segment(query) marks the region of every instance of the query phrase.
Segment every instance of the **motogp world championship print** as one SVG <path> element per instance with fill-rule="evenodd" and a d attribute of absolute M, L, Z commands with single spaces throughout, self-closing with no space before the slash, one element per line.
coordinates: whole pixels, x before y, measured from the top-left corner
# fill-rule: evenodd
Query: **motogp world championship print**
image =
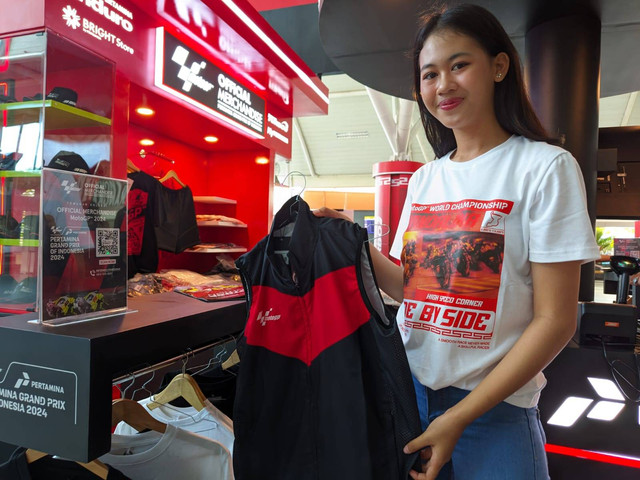
<path fill-rule="evenodd" d="M 404 322 L 400 323 L 401 332 L 405 335 L 412 329 L 438 336 L 438 341 L 455 344 L 460 348 L 477 349 L 489 349 L 494 330 L 495 317 L 503 258 L 506 219 L 513 207 L 513 202 L 502 200 L 466 200 L 425 205 L 412 204 L 409 224 L 403 238 L 402 262 L 404 270 Z"/>

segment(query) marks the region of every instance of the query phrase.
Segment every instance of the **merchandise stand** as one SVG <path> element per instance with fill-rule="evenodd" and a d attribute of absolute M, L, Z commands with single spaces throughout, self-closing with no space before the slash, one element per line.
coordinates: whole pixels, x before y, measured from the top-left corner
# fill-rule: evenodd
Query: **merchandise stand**
<path fill-rule="evenodd" d="M 11 394 L 3 395 L 1 441 L 24 446 L 79 461 L 89 461 L 108 451 L 110 446 L 112 380 L 141 368 L 190 351 L 241 331 L 244 327 L 245 311 L 244 301 L 206 303 L 172 292 L 131 298 L 128 313 L 111 317 L 53 327 L 34 324 L 35 314 L 0 318 L 0 345 L 4 368 L 0 373 L 1 384 L 13 387 L 19 382 L 15 400 Z M 29 381 L 37 390 L 24 388 L 31 386 L 24 382 Z"/>
<path fill-rule="evenodd" d="M 0 111 L 5 127 L 23 128 L 28 123 L 39 129 L 30 174 L 37 180 L 57 150 L 74 150 L 83 156 L 96 175 L 124 180 L 130 163 L 157 179 L 165 176 L 189 187 L 196 201 L 196 214 L 216 214 L 241 219 L 240 226 L 205 220 L 198 225 L 202 243 L 221 246 L 160 255 L 159 269 L 168 266 L 206 272 L 221 252 L 236 258 L 268 233 L 271 221 L 275 156 L 291 157 L 292 118 L 328 113 L 328 89 L 246 0 L 123 0 L 104 2 L 56 0 L 30 0 L 5 4 L 0 24 L 0 95 Z M 57 325 L 38 324 L 40 299 L 26 307 L 11 309 L 0 300 L 0 323 L 0 441 L 83 462 L 91 461 L 110 450 L 111 394 L 113 380 L 242 332 L 247 313 L 244 301 L 204 302 L 173 292 L 129 298 L 126 313 Z M 42 246 L 38 239 L 20 240 L 0 239 L 0 273 L 42 281 Z M 25 174 L 2 171 L 2 185 L 15 185 L 9 194 L 4 189 L 0 214 L 19 215 L 14 200 L 29 197 L 28 215 L 40 214 L 40 230 L 44 226 L 38 190 L 22 178 Z M 67 106 L 47 97 L 54 87 L 67 87 L 77 92 L 77 105 Z M 85 270 L 86 276 L 75 280 L 78 295 L 95 271 Z M 152 106 L 157 113 L 145 118 L 135 113 L 138 106 Z M 218 143 L 204 144 L 204 136 L 217 136 Z M 149 136 L 155 139 L 156 145 L 140 147 Z M 36 112 L 33 119 L 23 116 L 20 111 Z M 63 265 L 65 275 L 73 278 L 72 269 Z M 257 157 L 267 158 L 267 165 L 258 165 Z M 35 53 L 22 54 L 23 45 Z"/>

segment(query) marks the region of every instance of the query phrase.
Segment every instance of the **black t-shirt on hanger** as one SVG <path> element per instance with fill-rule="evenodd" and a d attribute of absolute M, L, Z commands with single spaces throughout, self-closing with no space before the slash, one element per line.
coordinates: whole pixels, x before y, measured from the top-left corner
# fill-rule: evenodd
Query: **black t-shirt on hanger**
<path fill-rule="evenodd" d="M 128 194 L 128 278 L 132 277 L 137 273 L 151 273 L 156 271 L 158 266 L 158 249 L 155 231 L 156 193 L 160 184 L 158 180 L 143 171 L 129 173 L 128 177 L 134 182 Z"/>
<path fill-rule="evenodd" d="M 0 480 L 94 480 L 100 478 L 84 467 L 73 461 L 58 459 L 48 456 L 42 458 L 30 464 L 27 461 L 25 453 L 26 449 L 21 447 L 15 450 L 8 461 L 0 465 Z M 112 467 L 108 465 L 108 473 L 107 480 L 129 480 L 131 479 Z"/>

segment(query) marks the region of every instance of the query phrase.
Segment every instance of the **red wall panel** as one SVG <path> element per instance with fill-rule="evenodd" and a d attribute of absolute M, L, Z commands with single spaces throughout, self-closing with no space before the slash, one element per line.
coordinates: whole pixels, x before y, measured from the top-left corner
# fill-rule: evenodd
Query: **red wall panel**
<path fill-rule="evenodd" d="M 257 11 L 261 11 L 277 9 L 297 6 L 318 3 L 317 0 L 247 0 Z"/>

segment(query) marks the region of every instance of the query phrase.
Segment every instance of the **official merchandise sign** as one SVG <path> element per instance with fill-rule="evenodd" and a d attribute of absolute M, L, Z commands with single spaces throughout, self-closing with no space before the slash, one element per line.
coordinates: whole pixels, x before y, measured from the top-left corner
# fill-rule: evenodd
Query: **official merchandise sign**
<path fill-rule="evenodd" d="M 161 28 L 156 30 L 156 53 L 155 86 L 221 119 L 254 138 L 263 139 L 265 124 L 265 100 L 241 84 L 238 80 L 180 42 Z"/>
<path fill-rule="evenodd" d="M 42 271 L 40 316 L 41 322 L 62 323 L 125 310 L 127 305 L 126 234 L 126 181 L 45 168 L 42 174 L 42 192 L 43 198 L 41 239 Z"/>

